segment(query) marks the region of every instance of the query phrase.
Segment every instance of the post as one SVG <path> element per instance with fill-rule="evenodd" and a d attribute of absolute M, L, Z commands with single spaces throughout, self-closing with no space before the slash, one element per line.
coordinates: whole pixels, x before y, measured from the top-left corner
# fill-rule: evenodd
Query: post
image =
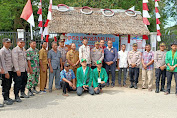
<path fill-rule="evenodd" d="M 18 37 L 19 38 L 23 38 L 24 40 L 24 36 L 25 30 L 23 29 L 17 29 Z"/>
<path fill-rule="evenodd" d="M 151 47 L 152 51 L 156 51 L 157 47 L 157 32 L 151 32 L 150 35 L 150 42 L 152 49 Z"/>
<path fill-rule="evenodd" d="M 32 25 L 30 23 L 30 27 L 31 35 L 31 40 L 33 40 L 33 36 Z"/>

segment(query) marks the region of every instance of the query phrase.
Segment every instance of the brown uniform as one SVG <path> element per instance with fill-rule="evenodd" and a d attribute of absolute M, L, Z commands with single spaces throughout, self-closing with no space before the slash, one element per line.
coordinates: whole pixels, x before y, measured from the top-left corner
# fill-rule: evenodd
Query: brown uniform
<path fill-rule="evenodd" d="M 66 57 L 68 61 L 69 59 L 74 65 L 79 59 L 79 51 L 74 50 L 76 51 L 71 50 L 69 51 L 68 52 Z M 76 76 L 76 73 L 78 66 L 79 68 L 79 63 L 76 67 L 76 68 L 75 68 L 71 66 L 70 65 L 70 70 L 71 68 L 74 72 Z"/>
<path fill-rule="evenodd" d="M 45 86 L 46 88 L 47 78 L 47 68 L 48 64 L 47 55 L 47 49 L 46 51 L 43 47 L 39 52 L 39 60 L 43 61 L 42 62 L 43 67 L 45 70 L 45 72 L 43 72 L 41 65 L 40 68 L 40 90 L 43 91 L 44 91 Z"/>

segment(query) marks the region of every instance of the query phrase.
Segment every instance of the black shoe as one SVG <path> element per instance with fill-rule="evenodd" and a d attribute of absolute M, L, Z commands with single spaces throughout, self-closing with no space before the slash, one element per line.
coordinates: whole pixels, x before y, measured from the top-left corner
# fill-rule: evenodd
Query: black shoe
<path fill-rule="evenodd" d="M 23 92 L 22 91 L 20 98 L 29 98 L 29 96 L 28 96 Z"/>
<path fill-rule="evenodd" d="M 108 83 L 106 83 L 106 85 L 108 88 L 110 84 Z"/>
<path fill-rule="evenodd" d="M 114 83 L 111 83 L 111 84 L 112 89 L 115 85 Z"/>
<path fill-rule="evenodd" d="M 165 89 L 163 88 L 161 88 L 160 91 L 165 92 Z"/>
<path fill-rule="evenodd" d="M 33 93 L 38 94 L 41 93 L 35 89 L 31 92 Z"/>
<path fill-rule="evenodd" d="M 159 91 L 160 90 L 156 89 L 155 93 L 159 93 Z"/>
<path fill-rule="evenodd" d="M 4 102 L 3 103 L 7 105 L 12 105 L 13 103 L 13 101 L 9 100 L 4 100 Z"/>
<path fill-rule="evenodd" d="M 10 98 L 7 99 L 13 102 L 15 101 Z"/>
<path fill-rule="evenodd" d="M 18 96 L 16 99 L 15 97 L 15 102 L 22 102 L 22 101 Z"/>
<path fill-rule="evenodd" d="M 134 86 L 135 90 L 136 89 L 138 88 L 136 83 Z"/>
<path fill-rule="evenodd" d="M 134 87 L 133 83 L 131 83 L 130 88 L 133 88 Z"/>
<path fill-rule="evenodd" d="M 32 92 L 28 91 L 28 96 L 34 96 L 34 94 Z"/>
<path fill-rule="evenodd" d="M 4 105 L 4 104 L 0 104 L 0 108 L 5 106 Z"/>

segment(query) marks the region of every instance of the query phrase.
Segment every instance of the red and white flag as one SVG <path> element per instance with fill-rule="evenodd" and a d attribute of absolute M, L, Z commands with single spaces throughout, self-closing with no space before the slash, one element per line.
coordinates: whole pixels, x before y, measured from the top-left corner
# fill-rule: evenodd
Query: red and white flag
<path fill-rule="evenodd" d="M 43 26 L 42 13 L 42 0 L 40 0 L 38 7 L 39 8 L 37 14 L 39 14 L 38 22 L 39 22 L 38 26 L 40 29 L 39 34 L 41 34 L 41 40 L 43 40 Z"/>
<path fill-rule="evenodd" d="M 147 3 L 148 3 L 148 0 L 143 0 L 143 21 L 145 25 L 150 25 L 150 23 L 148 19 L 149 18 L 151 18 L 148 12 L 149 11 Z"/>
<path fill-rule="evenodd" d="M 48 26 L 49 21 L 52 20 L 52 13 L 51 15 L 52 11 L 52 0 L 50 0 L 49 9 L 48 7 L 48 12 L 47 19 L 44 26 L 45 28 L 43 34 L 43 36 L 46 36 L 46 42 L 48 42 L 49 35 Z"/>
<path fill-rule="evenodd" d="M 21 18 L 22 18 L 28 22 L 29 24 L 30 22 L 30 26 L 31 24 L 34 28 L 35 26 L 34 19 L 32 7 L 31 0 L 28 0 L 26 4 L 20 17 Z"/>
<path fill-rule="evenodd" d="M 158 1 L 161 1 L 159 0 L 155 0 L 155 6 L 156 18 L 156 22 L 157 36 L 157 41 L 161 41 L 161 35 L 160 28 L 159 24 L 161 24 L 159 18 L 161 18 L 161 17 L 159 13 L 158 7 L 159 7 Z"/>

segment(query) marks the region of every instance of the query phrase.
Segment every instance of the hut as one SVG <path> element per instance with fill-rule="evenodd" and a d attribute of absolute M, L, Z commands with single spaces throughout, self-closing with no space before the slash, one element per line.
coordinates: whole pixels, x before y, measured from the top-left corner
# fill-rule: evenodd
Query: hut
<path fill-rule="evenodd" d="M 85 7 L 87 8 L 73 7 L 69 7 L 65 6 L 68 10 L 67 9 L 64 13 L 62 9 L 63 5 L 62 8 L 59 4 L 59 6 L 53 6 L 52 9 L 52 19 L 49 23 L 49 32 L 52 33 L 73 33 L 94 34 L 115 34 L 120 36 L 123 35 L 136 35 L 140 36 L 145 35 L 149 35 L 150 33 L 147 27 L 144 25 L 142 16 L 140 11 L 136 11 L 134 12 L 130 10 L 112 9 L 105 9 L 93 8 Z"/>

